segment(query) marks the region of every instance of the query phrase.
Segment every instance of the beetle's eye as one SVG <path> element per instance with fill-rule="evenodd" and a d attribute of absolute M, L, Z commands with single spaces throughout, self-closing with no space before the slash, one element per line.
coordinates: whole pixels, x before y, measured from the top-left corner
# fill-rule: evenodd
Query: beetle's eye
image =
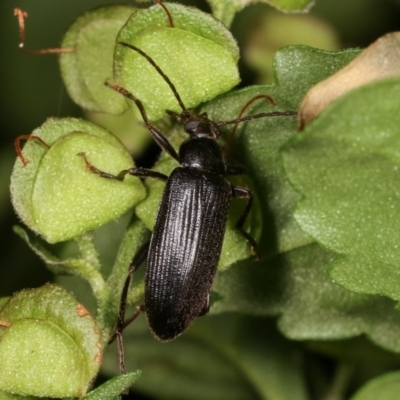
<path fill-rule="evenodd" d="M 198 121 L 195 121 L 191 120 L 193 121 L 188 121 L 184 126 L 185 133 L 186 132 L 190 134 L 196 133 L 197 128 L 198 124 Z"/>

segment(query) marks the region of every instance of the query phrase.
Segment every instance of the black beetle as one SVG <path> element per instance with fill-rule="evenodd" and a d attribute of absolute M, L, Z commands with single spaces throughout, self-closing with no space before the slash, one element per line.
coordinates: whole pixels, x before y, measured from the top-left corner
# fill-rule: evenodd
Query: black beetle
<path fill-rule="evenodd" d="M 179 162 L 180 166 L 174 169 L 169 177 L 153 170 L 141 168 L 134 168 L 122 171 L 116 176 L 101 171 L 92 166 L 83 155 L 87 167 L 93 172 L 107 178 L 122 180 L 126 174 L 142 177 L 152 177 L 165 180 L 166 184 L 158 212 L 150 242 L 145 244 L 132 261 L 121 298 L 120 313 L 115 335 L 122 347 L 121 332 L 126 324 L 125 313 L 126 298 L 132 274 L 147 257 L 147 266 L 145 280 L 145 308 L 151 330 L 157 338 L 163 341 L 172 340 L 182 333 L 197 317 L 206 313 L 209 308 L 209 295 L 219 260 L 230 202 L 233 197 L 248 199 L 247 206 L 235 226 L 248 241 L 255 253 L 256 245 L 254 239 L 242 228 L 252 205 L 252 193 L 249 189 L 231 185 L 225 178 L 229 175 L 245 174 L 245 168 L 237 164 L 228 163 L 217 141 L 220 135 L 219 126 L 270 116 L 288 116 L 297 115 L 294 111 L 262 113 L 233 120 L 216 122 L 209 120 L 206 114 L 196 115 L 187 110 L 171 81 L 147 54 L 135 46 L 125 43 L 118 43 L 139 53 L 148 60 L 169 85 L 182 109 L 182 113 L 166 112 L 183 124 L 185 132 L 189 134 L 189 138 L 183 142 L 177 154 L 168 140 L 160 130 L 149 122 L 144 108 L 140 100 L 118 84 L 105 84 L 135 102 L 149 131 L 159 146 Z"/>

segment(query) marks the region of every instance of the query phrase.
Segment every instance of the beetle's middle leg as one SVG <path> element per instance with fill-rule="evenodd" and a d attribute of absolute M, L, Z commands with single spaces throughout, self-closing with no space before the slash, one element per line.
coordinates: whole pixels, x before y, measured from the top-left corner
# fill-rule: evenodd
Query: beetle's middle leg
<path fill-rule="evenodd" d="M 238 198 L 247 198 L 248 200 L 246 207 L 235 226 L 248 242 L 250 244 L 252 253 L 254 254 L 257 259 L 259 259 L 258 246 L 254 238 L 248 233 L 243 229 L 244 224 L 253 204 L 253 195 L 252 191 L 246 188 L 237 186 L 232 186 L 233 197 Z"/>

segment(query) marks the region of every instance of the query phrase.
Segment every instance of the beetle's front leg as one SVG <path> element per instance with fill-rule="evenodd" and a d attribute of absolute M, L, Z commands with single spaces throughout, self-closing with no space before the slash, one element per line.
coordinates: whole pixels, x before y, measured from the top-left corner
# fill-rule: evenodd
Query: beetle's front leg
<path fill-rule="evenodd" d="M 243 229 L 244 224 L 253 204 L 253 195 L 252 191 L 246 188 L 241 187 L 237 186 L 232 186 L 233 197 L 238 198 L 247 198 L 248 200 L 246 207 L 244 211 L 237 222 L 235 226 L 250 244 L 252 253 L 254 254 L 257 259 L 259 259 L 258 246 L 254 238 L 248 233 Z"/>
<path fill-rule="evenodd" d="M 90 163 L 87 159 L 86 154 L 82 152 L 77 154 L 82 157 L 85 163 L 86 168 L 93 173 L 98 175 L 104 178 L 117 180 L 122 181 L 127 174 L 130 175 L 142 178 L 150 177 L 159 179 L 165 181 L 168 179 L 168 176 L 163 174 L 159 172 L 144 168 L 132 168 L 120 171 L 117 175 L 111 174 L 98 169 Z"/>
<path fill-rule="evenodd" d="M 133 101 L 134 101 L 139 111 L 146 126 L 153 138 L 160 147 L 162 149 L 167 152 L 170 156 L 179 161 L 179 157 L 178 155 L 167 138 L 160 129 L 150 123 L 143 105 L 141 101 L 134 96 L 134 95 L 124 88 L 116 83 L 112 84 L 106 81 L 105 85 L 115 91 L 120 93 L 124 96 Z M 142 54 L 142 50 L 138 49 L 131 45 L 125 43 L 119 42 L 121 44 L 134 49 Z"/>

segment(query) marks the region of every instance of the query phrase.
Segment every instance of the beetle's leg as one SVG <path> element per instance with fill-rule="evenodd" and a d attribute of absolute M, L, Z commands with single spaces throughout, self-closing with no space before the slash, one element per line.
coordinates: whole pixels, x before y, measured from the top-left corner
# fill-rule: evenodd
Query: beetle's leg
<path fill-rule="evenodd" d="M 226 169 L 227 167 L 226 174 L 229 175 L 242 175 L 247 173 L 247 169 L 242 165 L 237 162 L 232 160 L 228 160 L 228 161 L 226 164 Z"/>
<path fill-rule="evenodd" d="M 122 181 L 127 174 L 130 175 L 139 177 L 143 178 L 150 177 L 159 179 L 165 181 L 168 179 L 168 176 L 156 171 L 150 169 L 142 168 L 132 168 L 125 170 L 120 171 L 117 176 L 100 170 L 95 167 L 88 161 L 85 153 L 78 153 L 78 155 L 82 157 L 85 163 L 87 169 L 96 174 L 104 178 L 117 180 Z"/>
<path fill-rule="evenodd" d="M 134 257 L 129 267 L 128 274 L 126 279 L 122 290 L 118 314 L 118 318 L 116 328 L 114 333 L 110 338 L 108 343 L 112 343 L 116 338 L 117 340 L 119 367 L 122 374 L 126 372 L 124 353 L 122 334 L 123 329 L 139 315 L 143 310 L 143 306 L 139 306 L 134 314 L 127 320 L 125 320 L 125 315 L 127 304 L 127 297 L 130 285 L 131 279 L 133 274 L 140 266 L 144 261 L 146 259 L 150 242 L 147 242 L 141 247 Z"/>
<path fill-rule="evenodd" d="M 172 157 L 178 161 L 180 160 L 176 152 L 167 138 L 160 129 L 150 123 L 148 119 L 147 114 L 141 101 L 138 99 L 131 93 L 121 86 L 117 84 L 111 84 L 106 81 L 105 84 L 108 87 L 120 93 L 124 96 L 133 101 L 134 101 L 141 114 L 143 120 L 147 128 L 158 145 Z"/>
<path fill-rule="evenodd" d="M 169 141 L 166 137 L 162 132 L 162 131 L 153 125 L 149 124 L 147 125 L 146 123 L 146 125 L 152 136 L 158 145 L 166 152 L 172 157 L 176 160 L 179 161 L 179 157 Z"/>
<path fill-rule="evenodd" d="M 23 164 L 23 168 L 27 165 L 29 161 L 23 156 L 20 144 L 21 140 L 35 140 L 41 143 L 41 144 L 49 149 L 51 147 L 39 137 L 35 135 L 19 135 L 14 141 L 14 145 L 17 155 L 20 159 Z"/>
<path fill-rule="evenodd" d="M 232 186 L 233 197 L 240 198 L 249 198 L 245 209 L 235 226 L 239 231 L 246 239 L 249 243 L 251 247 L 252 252 L 259 260 L 258 248 L 257 244 L 254 238 L 242 228 L 250 211 L 252 206 L 253 200 L 253 193 L 249 189 L 237 186 Z"/>

